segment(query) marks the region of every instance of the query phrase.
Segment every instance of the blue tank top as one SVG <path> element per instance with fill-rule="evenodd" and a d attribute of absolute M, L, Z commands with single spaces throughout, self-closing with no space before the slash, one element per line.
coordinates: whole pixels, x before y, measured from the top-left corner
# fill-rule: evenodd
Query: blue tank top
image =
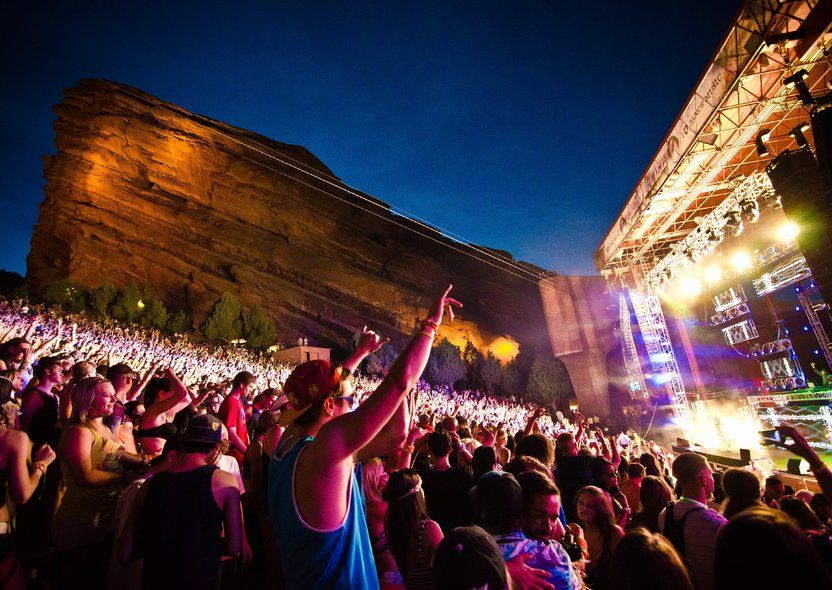
<path fill-rule="evenodd" d="M 298 456 L 314 438 L 308 437 L 299 442 L 282 457 L 272 460 L 269 467 L 269 510 L 283 562 L 283 570 L 287 589 L 340 589 L 345 588 L 378 589 L 378 582 L 366 520 L 360 465 L 356 467 L 351 480 L 347 513 L 343 524 L 334 530 L 324 531 L 310 528 L 300 517 L 294 498 L 294 470 Z"/>

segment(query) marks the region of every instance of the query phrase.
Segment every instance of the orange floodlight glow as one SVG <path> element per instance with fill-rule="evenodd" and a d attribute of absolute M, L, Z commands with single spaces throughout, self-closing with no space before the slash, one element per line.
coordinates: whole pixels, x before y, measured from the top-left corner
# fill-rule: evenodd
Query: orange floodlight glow
<path fill-rule="evenodd" d="M 488 348 L 491 353 L 504 364 L 510 362 L 516 357 L 519 352 L 519 344 L 511 338 L 500 336 L 493 341 Z"/>

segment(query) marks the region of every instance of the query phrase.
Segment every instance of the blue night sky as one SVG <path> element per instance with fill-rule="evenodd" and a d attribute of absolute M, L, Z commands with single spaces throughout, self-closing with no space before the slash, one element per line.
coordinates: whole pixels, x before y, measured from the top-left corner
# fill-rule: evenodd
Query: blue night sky
<path fill-rule="evenodd" d="M 51 106 L 61 100 L 61 90 L 84 78 L 100 77 L 127 83 L 188 109 L 311 150 L 345 182 L 476 243 L 511 251 L 517 258 L 569 273 L 595 273 L 591 257 L 719 44 L 741 3 L 737 0 L 700 0 L 696 2 L 297 2 L 175 3 L 70 3 L 25 2 L 5 11 L 0 36 L 3 81 L 0 90 L 0 204 L 7 220 L 0 238 L 0 267 L 22 273 L 43 187 L 41 156 L 54 152 Z"/>

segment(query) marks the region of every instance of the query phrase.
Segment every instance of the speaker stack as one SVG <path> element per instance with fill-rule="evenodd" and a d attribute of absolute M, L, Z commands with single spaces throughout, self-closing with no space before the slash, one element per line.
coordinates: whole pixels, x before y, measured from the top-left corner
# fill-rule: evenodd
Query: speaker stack
<path fill-rule="evenodd" d="M 816 157 L 808 146 L 794 151 L 784 150 L 767 166 L 766 171 L 789 219 L 800 226 L 798 242 L 810 267 L 817 286 L 824 300 L 832 302 L 832 225 L 832 146 L 832 106 L 815 107 L 811 115 L 811 119 L 816 152 Z"/>

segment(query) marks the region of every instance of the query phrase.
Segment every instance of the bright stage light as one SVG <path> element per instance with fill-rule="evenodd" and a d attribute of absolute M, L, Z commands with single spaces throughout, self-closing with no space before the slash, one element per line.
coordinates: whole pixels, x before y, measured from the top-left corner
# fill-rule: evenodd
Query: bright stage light
<path fill-rule="evenodd" d="M 778 231 L 779 237 L 782 241 L 788 242 L 792 242 L 796 239 L 800 232 L 800 227 L 795 223 L 791 222 L 787 222 L 780 226 Z"/>
<path fill-rule="evenodd" d="M 692 298 L 701 294 L 702 290 L 702 285 L 696 278 L 685 276 L 679 282 L 678 288 L 677 290 L 680 297 L 687 298 Z"/>
<path fill-rule="evenodd" d="M 746 251 L 737 251 L 732 258 L 732 264 L 737 271 L 741 272 L 749 270 L 752 266 L 752 262 L 751 257 Z"/>
<path fill-rule="evenodd" d="M 722 277 L 722 272 L 718 266 L 714 265 L 707 268 L 704 275 L 707 282 L 712 284 L 716 283 L 720 281 Z"/>

